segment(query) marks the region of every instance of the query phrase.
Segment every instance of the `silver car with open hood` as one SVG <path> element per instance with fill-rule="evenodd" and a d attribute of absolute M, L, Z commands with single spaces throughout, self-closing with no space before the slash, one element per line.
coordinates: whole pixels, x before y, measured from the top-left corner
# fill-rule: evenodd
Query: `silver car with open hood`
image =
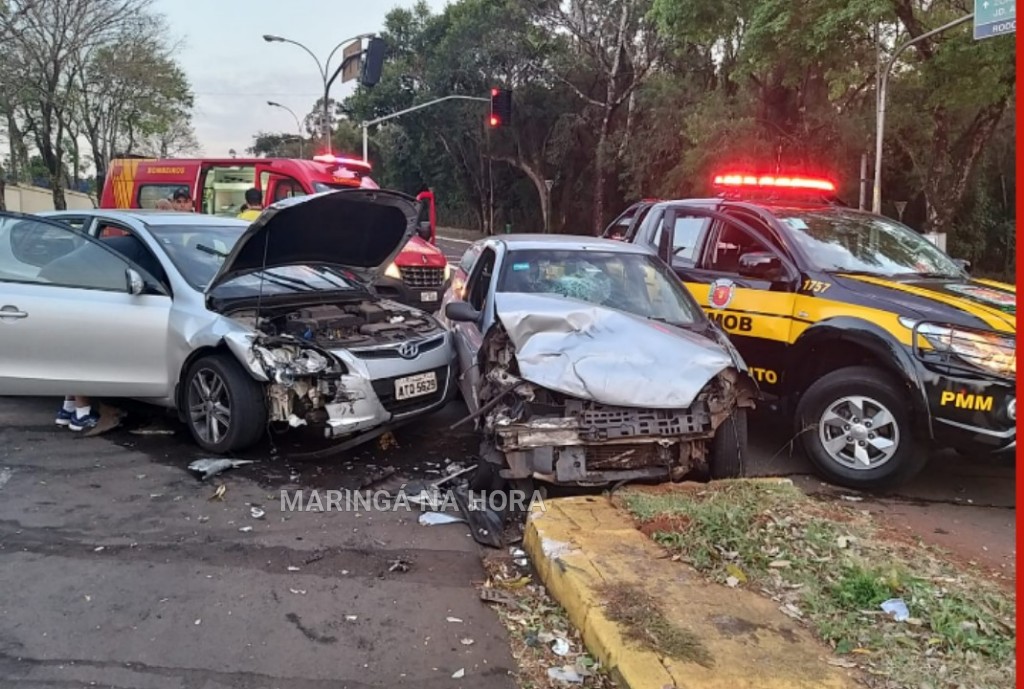
<path fill-rule="evenodd" d="M 256 442 L 271 424 L 321 428 L 324 436 L 358 441 L 388 426 L 439 408 L 447 400 L 454 356 L 448 332 L 428 313 L 376 297 L 370 284 L 416 230 L 417 201 L 403 194 L 377 190 L 343 190 L 284 200 L 266 209 L 252 225 L 233 219 L 186 213 L 104 210 L 55 212 L 41 217 L 0 213 L 0 391 L 0 395 L 80 395 L 136 398 L 177 409 L 199 445 L 214 453 L 237 451 Z"/>
<path fill-rule="evenodd" d="M 460 365 L 459 387 L 483 437 L 482 455 L 508 479 L 534 478 L 558 484 L 601 484 L 625 480 L 658 480 L 739 475 L 746 447 L 746 409 L 753 406 L 756 387 L 739 355 L 661 260 L 642 247 L 608 240 L 546 235 L 511 235 L 481 241 L 472 248 L 477 256 L 465 286 L 449 289 L 442 306 L 443 319 L 454 333 Z"/>

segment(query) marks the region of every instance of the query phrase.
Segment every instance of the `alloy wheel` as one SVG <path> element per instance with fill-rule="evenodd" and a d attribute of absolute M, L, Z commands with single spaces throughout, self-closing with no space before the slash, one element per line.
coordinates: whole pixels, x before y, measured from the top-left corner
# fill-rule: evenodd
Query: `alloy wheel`
<path fill-rule="evenodd" d="M 188 408 L 192 427 L 204 442 L 215 445 L 221 442 L 229 431 L 231 417 L 230 400 L 225 382 L 217 372 L 209 368 L 202 368 L 196 372 L 191 381 L 188 393 Z"/>
<path fill-rule="evenodd" d="M 822 415 L 818 425 L 819 438 L 824 449 L 833 460 L 847 468 L 861 471 L 875 469 L 889 462 L 897 452 L 900 438 L 898 425 L 892 413 L 878 401 L 866 396 L 849 396 L 838 399 L 828 406 Z"/>

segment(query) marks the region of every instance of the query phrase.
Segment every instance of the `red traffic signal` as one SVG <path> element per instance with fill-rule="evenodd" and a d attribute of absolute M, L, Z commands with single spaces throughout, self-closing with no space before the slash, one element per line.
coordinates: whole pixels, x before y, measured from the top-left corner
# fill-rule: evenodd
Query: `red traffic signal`
<path fill-rule="evenodd" d="M 510 125 L 512 116 L 512 91 L 508 89 L 491 88 L 491 108 L 489 120 L 489 125 L 494 128 Z"/>

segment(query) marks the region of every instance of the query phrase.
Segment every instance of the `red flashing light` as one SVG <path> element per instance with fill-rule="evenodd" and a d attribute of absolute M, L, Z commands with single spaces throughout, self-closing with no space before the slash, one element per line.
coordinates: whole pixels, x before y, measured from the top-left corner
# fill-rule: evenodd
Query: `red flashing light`
<path fill-rule="evenodd" d="M 494 97 L 498 96 L 499 92 L 499 88 L 492 88 L 491 91 L 491 96 Z"/>
<path fill-rule="evenodd" d="M 500 124 L 500 119 L 495 115 L 491 115 L 489 119 L 489 123 L 491 127 L 498 127 Z"/>
<path fill-rule="evenodd" d="M 714 182 L 715 187 L 728 187 L 732 188 L 745 187 L 802 190 L 812 190 L 835 193 L 836 188 L 834 183 L 827 179 L 796 176 L 785 176 L 738 174 L 715 175 Z"/>
<path fill-rule="evenodd" d="M 325 153 L 313 156 L 313 160 L 316 162 L 331 164 L 348 168 L 363 170 L 369 172 L 372 168 L 370 163 L 361 159 L 343 157 Z"/>

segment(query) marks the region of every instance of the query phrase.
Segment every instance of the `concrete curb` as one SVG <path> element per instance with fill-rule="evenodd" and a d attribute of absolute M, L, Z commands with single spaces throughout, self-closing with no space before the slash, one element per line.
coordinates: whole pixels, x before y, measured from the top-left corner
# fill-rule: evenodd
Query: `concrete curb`
<path fill-rule="evenodd" d="M 850 674 L 827 664 L 828 650 L 800 625 L 778 611 L 777 604 L 748 591 L 729 588 L 703 580 L 695 571 L 666 557 L 665 552 L 636 528 L 631 518 L 614 507 L 608 498 L 587 496 L 549 500 L 534 507 L 528 521 L 524 545 L 549 592 L 563 606 L 589 650 L 619 685 L 632 689 L 849 689 L 856 686 Z M 697 634 L 714 659 L 711 667 L 660 656 L 627 640 L 623 629 L 606 617 L 600 591 L 603 585 L 616 583 L 639 586 L 656 598 L 673 624 Z"/>

